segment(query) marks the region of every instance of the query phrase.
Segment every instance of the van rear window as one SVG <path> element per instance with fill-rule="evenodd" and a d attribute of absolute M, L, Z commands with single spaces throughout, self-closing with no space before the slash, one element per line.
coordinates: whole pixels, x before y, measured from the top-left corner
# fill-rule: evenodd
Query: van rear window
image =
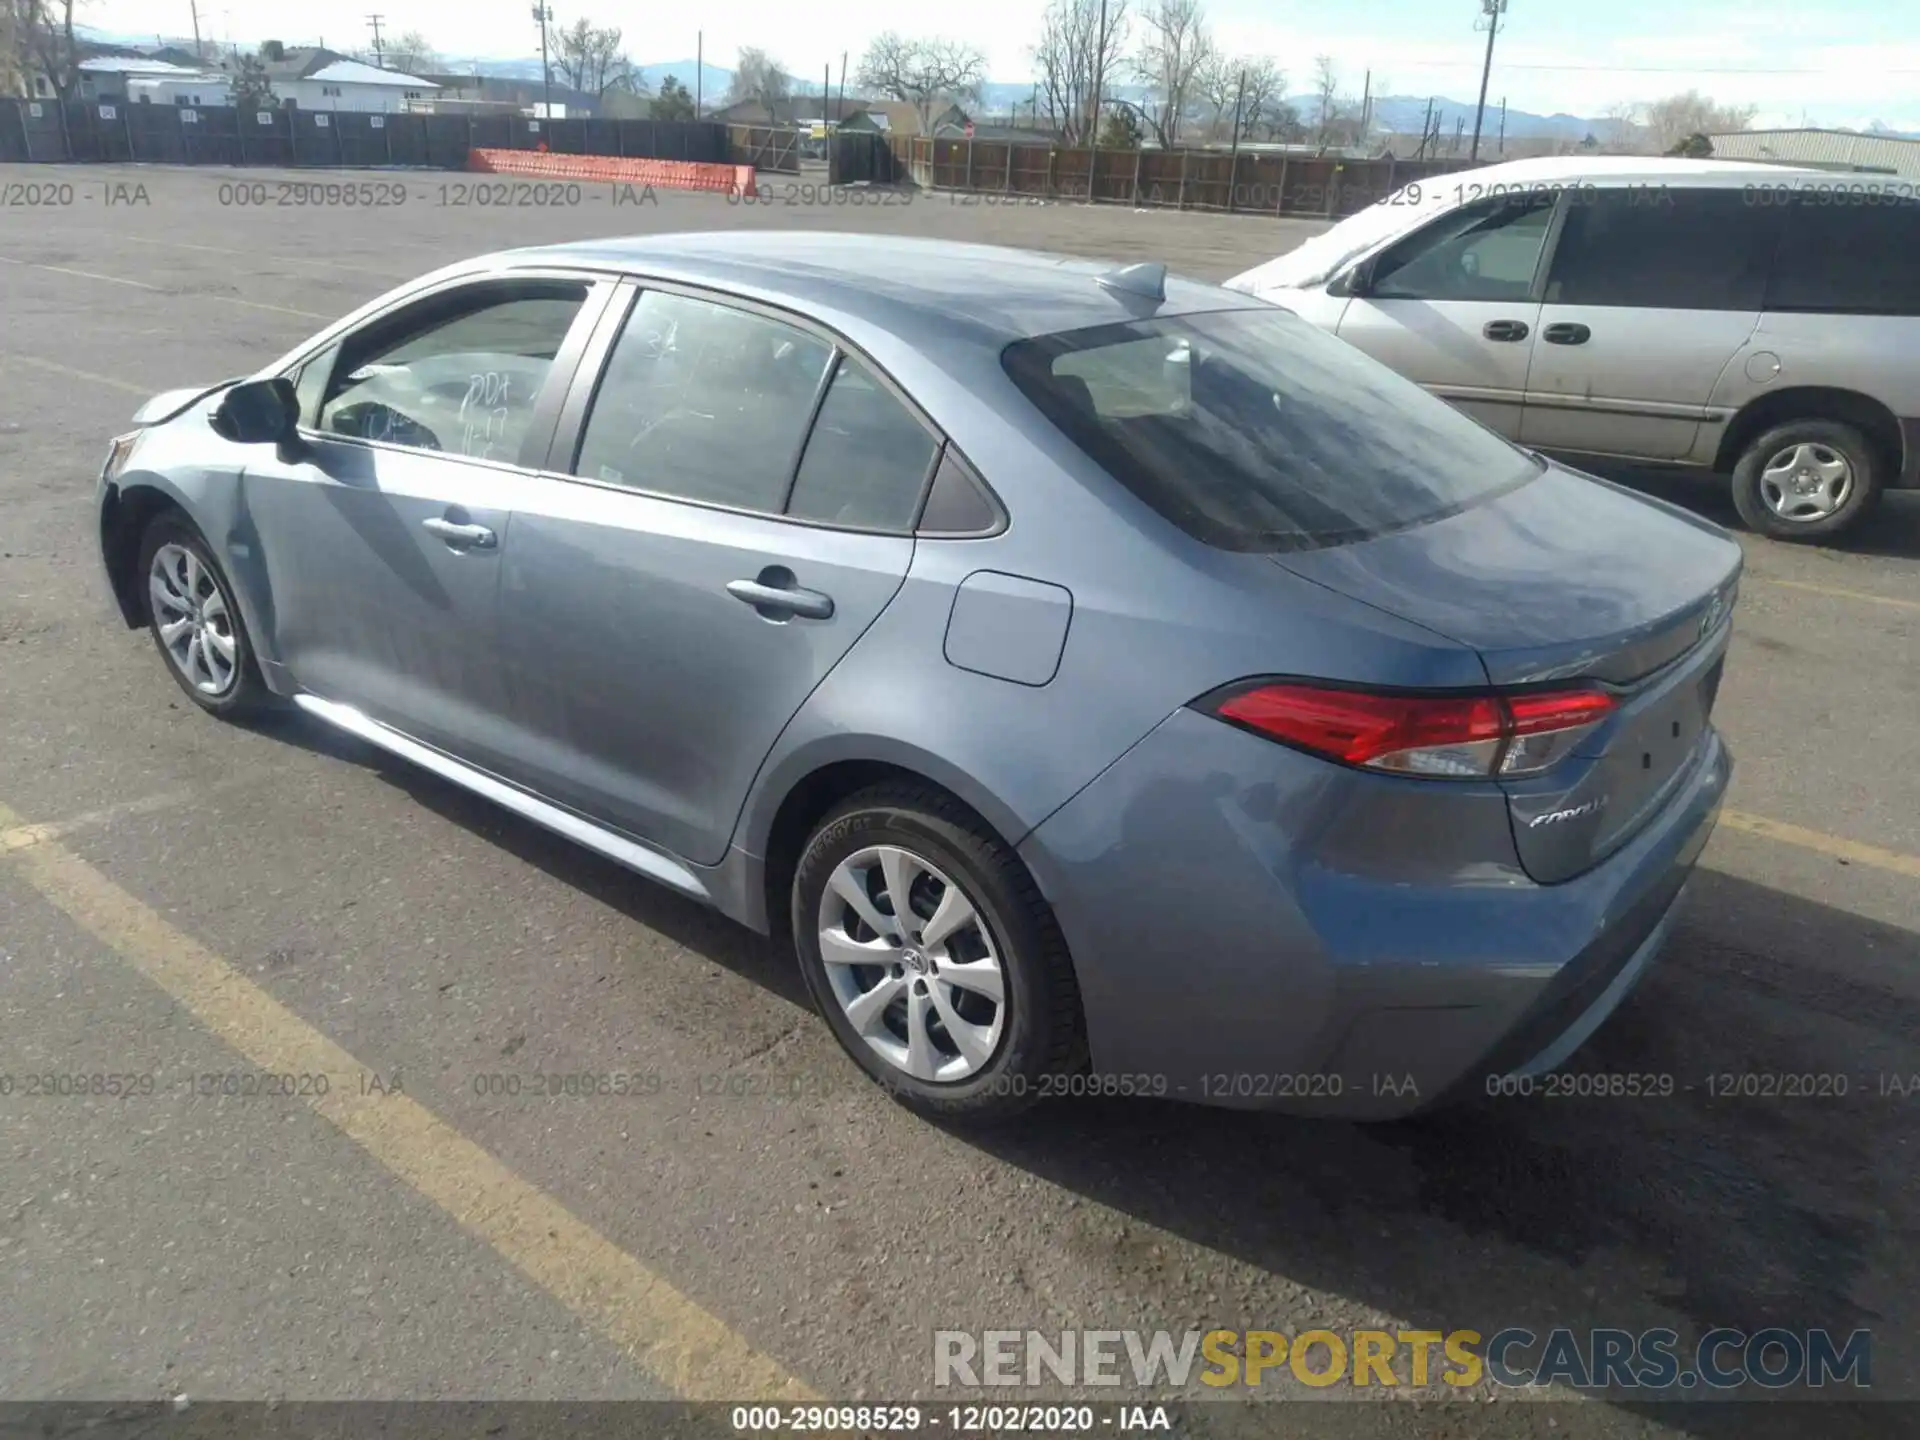
<path fill-rule="evenodd" d="M 1358 351 L 1275 306 L 1159 318 L 1053 334 L 1016 342 L 1002 353 L 1003 366 L 1016 385 L 1063 432 L 1125 486 L 1187 532 L 1218 548 L 1243 551 L 1287 551 L 1350 542 L 1440 519 L 1518 487 L 1541 472 L 1542 462 Z"/>
<path fill-rule="evenodd" d="M 1810 192 L 1799 195 L 1789 214 L 1785 237 L 1775 260 L 1765 304 L 1771 311 L 1920 316 L 1920 200 L 1884 194 L 1856 194 L 1837 188 L 1835 193 Z"/>

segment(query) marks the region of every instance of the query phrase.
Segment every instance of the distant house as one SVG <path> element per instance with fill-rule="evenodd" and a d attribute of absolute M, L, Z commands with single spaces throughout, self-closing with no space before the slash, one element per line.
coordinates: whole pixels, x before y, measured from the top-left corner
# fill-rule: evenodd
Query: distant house
<path fill-rule="evenodd" d="M 866 108 L 870 102 L 854 96 L 840 97 L 837 93 L 829 96 L 803 95 L 780 98 L 768 104 L 752 100 L 738 101 L 709 110 L 704 118 L 723 124 L 784 127 L 802 127 L 819 123 L 842 124 Z"/>
<path fill-rule="evenodd" d="M 91 53 L 79 62 L 79 97 L 96 102 L 157 103 L 184 106 L 222 106 L 230 103 L 230 76 L 216 67 L 183 65 L 130 52 Z M 51 94 L 50 85 L 39 93 Z"/>
<path fill-rule="evenodd" d="M 437 93 L 440 87 L 430 79 L 363 63 L 348 56 L 318 46 L 284 47 L 269 41 L 261 49 L 261 62 L 279 104 L 304 109 L 380 113 L 398 112 Z"/>
<path fill-rule="evenodd" d="M 845 132 L 866 131 L 899 136 L 934 135 L 944 137 L 963 137 L 971 118 L 957 105 L 933 106 L 927 121 L 923 121 L 919 108 L 911 102 L 888 101 L 871 104 L 846 118 L 840 128 Z"/>
<path fill-rule="evenodd" d="M 523 79 L 501 76 L 433 72 L 424 77 L 437 87 L 424 101 L 409 108 L 437 113 L 493 113 L 538 114 L 551 96 L 554 117 L 591 117 L 618 108 L 622 118 L 632 118 L 624 106 L 628 100 L 645 107 L 645 97 L 624 97 L 615 105 L 613 96 L 597 97 L 556 80 L 549 89 L 543 79 Z"/>

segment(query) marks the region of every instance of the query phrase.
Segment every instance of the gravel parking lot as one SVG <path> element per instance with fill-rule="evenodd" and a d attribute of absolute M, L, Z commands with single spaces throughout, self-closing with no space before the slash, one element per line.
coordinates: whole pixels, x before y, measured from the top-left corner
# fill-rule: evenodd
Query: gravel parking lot
<path fill-rule="evenodd" d="M 1731 803 L 1662 965 L 1575 1062 L 1580 1072 L 1673 1077 L 1670 1096 L 1495 1099 L 1409 1124 L 1364 1129 L 1129 1100 L 1064 1100 L 992 1136 L 950 1134 L 914 1119 L 866 1085 L 807 1009 L 797 974 L 751 935 L 442 783 L 300 719 L 228 728 L 197 714 L 108 604 L 89 527 L 105 442 L 151 392 L 250 371 L 322 323 L 418 272 L 474 252 L 588 235 L 760 225 L 939 235 L 1143 260 L 1218 280 L 1313 233 L 1312 222 L 854 194 L 776 179 L 763 203 L 590 188 L 557 204 L 478 204 L 466 178 L 0 166 L 0 332 L 0 1292 L 6 1295 L 0 1400 L 213 1398 L 578 1399 L 803 1394 L 875 1400 L 931 1394 L 934 1330 L 1622 1327 L 1872 1330 L 1873 1406 L 1530 1404 L 1479 1392 L 1397 1404 L 1265 1406 L 1262 1435 L 1912 1435 L 1920 1409 L 1920 582 L 1920 506 L 1901 496 L 1846 547 L 1815 550 L 1746 539 L 1749 573 L 1718 717 L 1738 762 Z M 358 1093 L 237 1095 L 223 1077 L 352 1067 Z M 535 1097 L 512 1086 L 546 1073 L 649 1075 L 633 1093 Z M 149 1076 L 130 1098 L 28 1092 L 27 1076 Z M 1635 482 L 1732 524 L 1720 487 L 1644 475 Z M 328 178 L 389 186 L 383 209 L 347 203 Z M 1197 1433 L 1236 1423 L 1220 1404 L 1191 1419 Z"/>

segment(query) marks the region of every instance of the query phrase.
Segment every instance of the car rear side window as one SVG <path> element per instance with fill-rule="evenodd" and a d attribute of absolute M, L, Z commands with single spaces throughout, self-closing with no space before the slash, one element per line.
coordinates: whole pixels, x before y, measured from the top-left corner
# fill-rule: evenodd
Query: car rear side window
<path fill-rule="evenodd" d="M 1781 227 L 1781 210 L 1752 204 L 1740 190 L 1630 186 L 1574 191 L 1552 264 L 1545 299 L 1550 304 L 1701 310 L 1759 310 Z"/>
<path fill-rule="evenodd" d="M 779 513 L 834 348 L 801 329 L 753 312 L 660 291 L 645 291 L 637 299 L 603 372 L 582 437 L 574 474 L 664 495 L 743 510 Z"/>
<path fill-rule="evenodd" d="M 1766 296 L 1767 310 L 1854 314 L 1920 316 L 1920 201 L 1901 197 L 1817 192 L 1800 196 L 1788 212 L 1787 230 Z"/>
<path fill-rule="evenodd" d="M 1541 472 L 1540 461 L 1356 350 L 1275 306 L 1144 320 L 1038 337 L 1009 345 L 1001 359 L 1010 378 L 1056 426 L 1125 486 L 1190 534 L 1222 549 L 1267 551 L 1294 550 L 1352 541 L 1436 520 L 1516 488 Z"/>
<path fill-rule="evenodd" d="M 810 433 L 786 511 L 791 517 L 856 528 L 901 531 L 912 528 L 938 444 L 933 435 L 865 366 L 843 355 Z"/>

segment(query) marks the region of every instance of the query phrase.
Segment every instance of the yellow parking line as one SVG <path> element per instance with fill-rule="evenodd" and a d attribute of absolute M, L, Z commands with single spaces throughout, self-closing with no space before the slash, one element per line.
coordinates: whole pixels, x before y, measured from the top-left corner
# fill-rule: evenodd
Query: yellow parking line
<path fill-rule="evenodd" d="M 1737 810 L 1723 810 L 1719 822 L 1723 828 L 1797 846 L 1836 858 L 1913 878 L 1920 878 L 1920 857 L 1851 840 L 1812 829 Z"/>
<path fill-rule="evenodd" d="M 328 1075 L 329 1091 L 306 1102 L 348 1138 L 494 1250 L 681 1398 L 715 1400 L 813 1400 L 815 1393 L 714 1316 L 418 1102 L 400 1093 L 365 1093 L 362 1077 L 373 1072 L 230 965 L 52 839 L 38 839 L 4 857 L 38 893 L 124 958 L 222 1040 L 265 1071 Z M 0 831 L 15 833 L 34 828 L 0 805 Z"/>
<path fill-rule="evenodd" d="M 114 388 L 146 398 L 158 393 L 162 386 L 141 385 L 16 352 L 0 351 L 0 361 L 10 361 L 69 378 L 81 380 Z"/>
<path fill-rule="evenodd" d="M 0 263 L 73 277 L 82 278 L 134 288 L 174 298 L 201 300 L 317 320 L 328 320 L 334 317 L 322 313 L 242 299 L 237 297 L 190 292 L 169 292 L 158 286 L 139 281 L 71 268 L 0 256 Z"/>
<path fill-rule="evenodd" d="M 65 267 L 21 260 L 9 257 L 0 257 L 1 263 L 74 277 L 83 278 L 135 288 L 158 293 L 161 287 L 142 282 Z"/>
<path fill-rule="evenodd" d="M 257 252 L 185 242 L 169 241 L 123 232 L 117 232 L 111 237 L 144 246 L 153 246 L 256 260 L 267 259 L 278 265 L 293 265 L 370 276 L 396 282 L 408 279 L 410 275 L 398 272 L 283 255 L 261 256 Z"/>
<path fill-rule="evenodd" d="M 0 859 L 13 852 L 88 830 L 110 825 L 125 818 L 156 813 L 175 807 L 197 804 L 210 798 L 276 778 L 276 772 L 262 770 L 118 802 L 69 816 L 59 821 L 0 827 Z"/>
<path fill-rule="evenodd" d="M 1828 597 L 1859 601 L 1908 610 L 1920 610 L 1920 602 L 1811 582 L 1785 580 L 1756 575 L 1756 580 L 1768 585 L 1820 594 Z"/>

